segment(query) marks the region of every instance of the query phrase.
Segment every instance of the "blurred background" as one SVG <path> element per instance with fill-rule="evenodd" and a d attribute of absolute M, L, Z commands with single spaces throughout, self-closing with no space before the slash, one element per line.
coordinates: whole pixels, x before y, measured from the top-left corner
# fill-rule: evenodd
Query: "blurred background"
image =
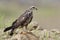
<path fill-rule="evenodd" d="M 34 16 L 33 21 L 37 21 L 41 27 L 48 29 L 56 29 L 54 28 L 59 29 L 60 29 L 60 0 L 0 0 L 0 28 L 4 28 L 10 26 L 14 20 L 18 18 L 21 14 L 23 14 L 25 10 L 32 6 L 35 6 L 39 9 L 36 11 L 34 11 L 33 15 L 34 13 Z"/>

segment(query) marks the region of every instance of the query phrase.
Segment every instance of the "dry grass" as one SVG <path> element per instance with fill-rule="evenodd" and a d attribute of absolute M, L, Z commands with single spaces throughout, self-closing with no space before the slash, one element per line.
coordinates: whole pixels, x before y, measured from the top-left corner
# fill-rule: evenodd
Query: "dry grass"
<path fill-rule="evenodd" d="M 15 32 L 13 36 L 9 36 L 9 32 L 4 33 L 2 29 L 0 29 L 0 40 L 60 40 L 60 31 L 56 29 L 50 30 L 49 31 L 46 29 L 42 30 L 38 30 L 38 29 L 30 31 L 31 32 L 25 32 L 25 34 L 23 30 L 23 33 L 21 33 L 22 31 L 22 29 L 16 29 L 18 30 L 17 35 Z"/>

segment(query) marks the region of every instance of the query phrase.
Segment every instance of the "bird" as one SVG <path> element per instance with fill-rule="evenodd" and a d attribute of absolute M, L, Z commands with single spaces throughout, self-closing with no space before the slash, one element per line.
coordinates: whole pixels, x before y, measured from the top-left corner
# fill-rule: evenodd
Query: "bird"
<path fill-rule="evenodd" d="M 38 9 L 34 6 L 32 6 L 29 8 L 20 16 L 12 23 L 12 25 L 4 29 L 4 32 L 6 32 L 10 30 L 11 30 L 10 34 L 8 35 L 12 36 L 15 29 L 17 29 L 20 25 L 21 28 L 25 27 L 27 29 L 28 24 L 32 21 L 33 17 L 33 12 L 34 8 L 36 10 Z"/>

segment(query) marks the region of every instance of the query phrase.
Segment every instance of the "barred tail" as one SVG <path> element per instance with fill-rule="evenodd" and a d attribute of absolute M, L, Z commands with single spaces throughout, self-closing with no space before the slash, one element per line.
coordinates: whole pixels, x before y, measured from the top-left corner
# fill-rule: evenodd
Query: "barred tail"
<path fill-rule="evenodd" d="M 13 28 L 12 27 L 12 26 L 5 28 L 4 31 L 5 32 Z"/>

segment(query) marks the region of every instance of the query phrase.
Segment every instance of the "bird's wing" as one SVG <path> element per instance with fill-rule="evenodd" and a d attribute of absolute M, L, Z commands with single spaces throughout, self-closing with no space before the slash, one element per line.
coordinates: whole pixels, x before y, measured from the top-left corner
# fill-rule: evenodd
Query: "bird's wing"
<path fill-rule="evenodd" d="M 24 25 L 28 24 L 32 21 L 33 17 L 34 16 L 30 16 L 26 21 L 24 24 Z"/>
<path fill-rule="evenodd" d="M 27 12 L 23 14 L 19 17 L 19 18 L 14 21 L 12 25 L 19 25 L 24 23 L 29 20 L 30 14 L 32 12 Z"/>
<path fill-rule="evenodd" d="M 17 25 L 17 26 L 25 22 L 27 18 L 23 16 L 21 16 L 21 17 L 15 20 L 12 24 L 13 25 Z"/>

